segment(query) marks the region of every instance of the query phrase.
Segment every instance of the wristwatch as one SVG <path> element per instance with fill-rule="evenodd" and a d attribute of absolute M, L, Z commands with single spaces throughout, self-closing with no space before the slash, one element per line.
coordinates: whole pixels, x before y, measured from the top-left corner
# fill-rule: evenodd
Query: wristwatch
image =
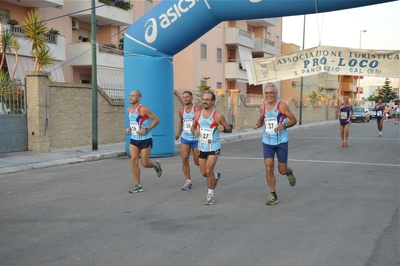
<path fill-rule="evenodd" d="M 147 132 L 145 133 L 149 133 L 150 129 L 146 128 L 143 129 Z"/>
<path fill-rule="evenodd" d="M 285 125 L 285 129 L 289 127 L 288 126 L 286 122 L 284 125 Z"/>

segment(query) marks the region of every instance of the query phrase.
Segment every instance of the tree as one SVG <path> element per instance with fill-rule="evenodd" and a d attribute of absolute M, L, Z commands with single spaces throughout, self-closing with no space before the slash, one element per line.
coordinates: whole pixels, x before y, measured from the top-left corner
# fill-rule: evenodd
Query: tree
<path fill-rule="evenodd" d="M 387 77 L 381 90 L 379 90 L 379 97 L 380 97 L 384 100 L 385 104 L 388 102 L 399 98 L 397 94 L 397 93 L 394 92 L 392 88 L 391 82 Z"/>
<path fill-rule="evenodd" d="M 14 39 L 13 44 L 12 42 L 12 46 L 14 50 L 15 58 L 16 58 L 14 67 L 11 75 L 11 79 L 13 80 L 14 78 L 18 63 L 19 62 L 18 51 L 20 48 L 20 46 L 17 40 L 18 39 Z"/>
<path fill-rule="evenodd" d="M 38 57 L 38 61 L 37 70 L 41 70 L 44 67 L 48 67 L 52 65 L 54 57 L 52 55 L 48 46 L 46 46 L 39 50 Z"/>
<path fill-rule="evenodd" d="M 213 92 L 213 90 L 211 90 L 211 86 L 208 86 L 207 83 L 207 81 L 211 78 L 206 76 L 204 77 L 202 77 L 202 81 L 201 85 L 197 86 L 197 88 L 198 88 L 201 95 L 202 95 L 207 92 Z"/>
<path fill-rule="evenodd" d="M 25 37 L 28 41 L 32 43 L 32 48 L 31 53 L 34 58 L 34 71 L 40 70 L 40 65 L 39 63 L 41 51 L 46 49 L 47 46 L 46 41 L 46 34 L 48 31 L 46 27 L 46 24 L 43 18 L 39 18 L 39 16 L 35 11 L 29 12 L 27 17 L 24 18 L 24 31 Z"/>
<path fill-rule="evenodd" d="M 321 98 L 326 98 L 326 95 L 322 93 L 323 88 L 321 87 L 319 88 L 318 88 L 317 92 L 313 91 L 309 94 L 309 97 L 312 99 L 316 99 L 321 100 Z"/>
<path fill-rule="evenodd" d="M 15 37 L 11 31 L 7 30 L 6 31 L 2 31 L 0 34 L 0 42 L 2 53 L 2 55 L 0 64 L 0 68 L 1 70 L 4 62 L 6 52 L 7 53 L 12 53 L 12 50 L 11 50 Z"/>

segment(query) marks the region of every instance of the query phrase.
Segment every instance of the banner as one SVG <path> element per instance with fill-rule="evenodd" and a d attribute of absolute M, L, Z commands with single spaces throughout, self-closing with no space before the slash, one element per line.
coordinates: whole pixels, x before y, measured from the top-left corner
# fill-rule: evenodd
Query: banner
<path fill-rule="evenodd" d="M 247 71 L 251 84 L 257 85 L 265 83 L 319 74 L 321 73 L 335 75 L 363 76 L 367 76 L 391 78 L 400 78 L 400 51 L 379 50 L 381 51 L 325 46 L 319 46 L 310 49 L 298 51 L 293 53 L 269 58 L 257 58 L 249 61 L 249 67 Z"/>

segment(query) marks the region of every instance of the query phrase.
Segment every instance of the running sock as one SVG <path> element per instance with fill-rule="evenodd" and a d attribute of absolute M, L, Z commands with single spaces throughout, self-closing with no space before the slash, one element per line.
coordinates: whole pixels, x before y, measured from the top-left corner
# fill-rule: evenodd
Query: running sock
<path fill-rule="evenodd" d="M 213 195 L 214 190 L 212 189 L 208 189 L 208 195 L 209 193 L 212 197 Z"/>
<path fill-rule="evenodd" d="M 277 197 L 276 192 L 272 192 L 270 193 L 276 197 L 276 195 Z"/>

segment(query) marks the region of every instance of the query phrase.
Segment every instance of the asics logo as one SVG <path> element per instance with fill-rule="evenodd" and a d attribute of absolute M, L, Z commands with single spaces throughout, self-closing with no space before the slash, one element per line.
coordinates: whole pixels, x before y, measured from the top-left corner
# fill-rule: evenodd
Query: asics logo
<path fill-rule="evenodd" d="M 174 4 L 158 17 L 158 22 L 155 18 L 151 18 L 144 24 L 145 32 L 145 39 L 147 43 L 152 43 L 156 41 L 158 33 L 158 26 L 165 29 L 175 22 L 192 8 L 196 5 L 196 1 L 200 0 L 180 0 L 175 4 Z M 257 3 L 263 0 L 248 0 L 252 3 Z M 211 9 L 208 3 L 208 0 L 204 0 L 205 4 L 206 4 L 207 8 Z"/>
<path fill-rule="evenodd" d="M 167 28 L 173 23 L 177 21 L 182 15 L 190 10 L 196 4 L 196 0 L 179 0 L 178 3 L 174 4 L 172 7 L 168 8 L 166 12 L 162 14 L 158 17 L 159 21 L 159 26 L 162 28 Z M 145 24 L 145 40 L 149 43 L 153 43 L 157 39 L 158 27 L 157 22 L 155 18 L 150 18 Z"/>

